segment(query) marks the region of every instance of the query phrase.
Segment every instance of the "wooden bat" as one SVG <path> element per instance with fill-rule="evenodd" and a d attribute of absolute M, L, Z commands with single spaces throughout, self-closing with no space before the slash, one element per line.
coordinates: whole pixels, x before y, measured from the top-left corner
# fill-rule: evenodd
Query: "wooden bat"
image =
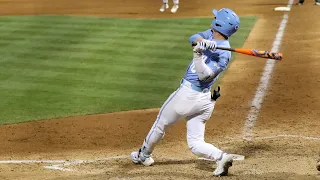
<path fill-rule="evenodd" d="M 232 48 L 220 47 L 216 47 L 216 49 L 225 50 L 240 53 L 242 54 L 254 56 L 262 58 L 272 59 L 277 60 L 282 60 L 282 53 L 278 53 L 267 51 L 261 51 L 249 49 L 239 48 Z M 193 46 L 197 45 L 193 43 L 192 46 Z"/>

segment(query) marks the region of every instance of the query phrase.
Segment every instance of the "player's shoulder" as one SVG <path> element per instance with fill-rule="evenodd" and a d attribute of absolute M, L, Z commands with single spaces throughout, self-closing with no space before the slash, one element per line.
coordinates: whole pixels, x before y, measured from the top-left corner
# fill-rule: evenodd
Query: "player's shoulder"
<path fill-rule="evenodd" d="M 222 41 L 217 41 L 217 46 L 228 48 L 232 47 L 231 46 L 229 41 L 227 40 L 220 40 Z"/>
<path fill-rule="evenodd" d="M 206 34 L 206 38 L 204 39 L 212 39 L 213 35 L 213 33 L 211 29 L 208 29 L 203 32 Z"/>
<path fill-rule="evenodd" d="M 229 51 L 217 49 L 216 51 L 219 55 L 221 57 L 225 57 L 226 59 L 230 59 L 231 57 L 231 52 Z M 218 41 L 217 44 L 218 47 L 230 48 L 231 47 L 229 41 L 227 40 L 220 40 L 222 41 Z"/>
<path fill-rule="evenodd" d="M 229 41 L 227 40 L 217 40 L 216 42 L 218 47 L 230 48 L 231 47 Z M 228 52 L 230 51 L 220 50 L 218 49 L 220 53 L 223 53 Z"/>

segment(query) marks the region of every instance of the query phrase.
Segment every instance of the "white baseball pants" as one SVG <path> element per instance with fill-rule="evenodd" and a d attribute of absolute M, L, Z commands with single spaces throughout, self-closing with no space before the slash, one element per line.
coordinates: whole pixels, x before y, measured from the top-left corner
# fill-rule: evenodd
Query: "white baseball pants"
<path fill-rule="evenodd" d="M 187 142 L 190 149 L 197 156 L 206 158 L 214 160 L 221 160 L 223 152 L 211 144 L 204 142 L 205 125 L 206 121 L 211 117 L 212 112 L 214 108 L 215 102 L 211 100 L 211 92 L 199 92 L 192 89 L 191 90 L 191 86 L 188 82 L 181 85 L 176 91 L 172 93 L 162 106 L 156 120 L 144 141 L 142 148 L 148 153 L 151 154 L 156 145 L 163 137 L 165 133 L 166 129 L 175 123 L 185 118 L 187 121 Z"/>

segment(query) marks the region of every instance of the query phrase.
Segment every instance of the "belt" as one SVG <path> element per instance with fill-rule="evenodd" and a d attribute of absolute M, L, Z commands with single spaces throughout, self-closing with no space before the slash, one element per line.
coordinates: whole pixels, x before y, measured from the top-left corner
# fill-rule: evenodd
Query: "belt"
<path fill-rule="evenodd" d="M 184 79 L 181 79 L 181 84 L 185 85 L 198 92 L 206 93 L 210 91 L 210 88 L 201 88 L 197 86 L 196 86 L 188 81 Z"/>

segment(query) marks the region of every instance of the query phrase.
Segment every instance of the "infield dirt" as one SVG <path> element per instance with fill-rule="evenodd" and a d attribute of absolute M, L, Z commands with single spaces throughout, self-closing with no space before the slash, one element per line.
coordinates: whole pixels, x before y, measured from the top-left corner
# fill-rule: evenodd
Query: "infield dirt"
<path fill-rule="evenodd" d="M 320 52 L 320 23 L 319 19 L 320 7 L 314 5 L 309 0 L 303 6 L 293 6 L 291 10 L 280 49 L 284 55 L 284 60 L 275 64 L 268 90 L 253 131 L 255 139 L 251 141 L 242 140 L 243 131 L 252 100 L 256 92 L 266 61 L 243 55 L 238 55 L 224 76 L 220 84 L 222 91 L 212 116 L 206 127 L 206 141 L 212 143 L 223 150 L 231 153 L 245 155 L 245 161 L 235 161 L 228 179 L 320 179 L 320 175 L 316 169 L 316 161 L 320 153 L 320 98 L 319 94 L 320 84 Z M 186 141 L 186 130 L 184 120 L 168 130 L 164 139 L 154 151 L 155 166 L 147 168 L 131 164 L 128 155 L 139 147 L 157 115 L 158 109 L 145 110 L 66 118 L 0 126 L 0 159 L 24 160 L 74 160 L 78 159 L 87 160 L 103 159 L 86 163 L 72 163 L 62 167 L 74 169 L 71 172 L 43 168 L 46 163 L 17 164 L 0 164 L 0 179 L 98 179 L 196 179 L 211 178 L 213 162 L 199 160 L 189 151 Z M 142 18 L 164 18 L 211 16 L 212 8 L 230 7 L 240 16 L 253 15 L 260 17 L 243 47 L 270 50 L 284 13 L 272 11 L 275 7 L 288 5 L 286 0 L 272 0 L 268 1 L 256 0 L 237 1 L 227 0 L 222 2 L 215 0 L 182 0 L 177 14 L 159 12 L 161 0 L 121 0 L 115 1 L 93 0 L 87 1 L 65 0 L 14 0 L 8 1 L 0 0 L 0 15 L 29 15 L 52 14 Z"/>

